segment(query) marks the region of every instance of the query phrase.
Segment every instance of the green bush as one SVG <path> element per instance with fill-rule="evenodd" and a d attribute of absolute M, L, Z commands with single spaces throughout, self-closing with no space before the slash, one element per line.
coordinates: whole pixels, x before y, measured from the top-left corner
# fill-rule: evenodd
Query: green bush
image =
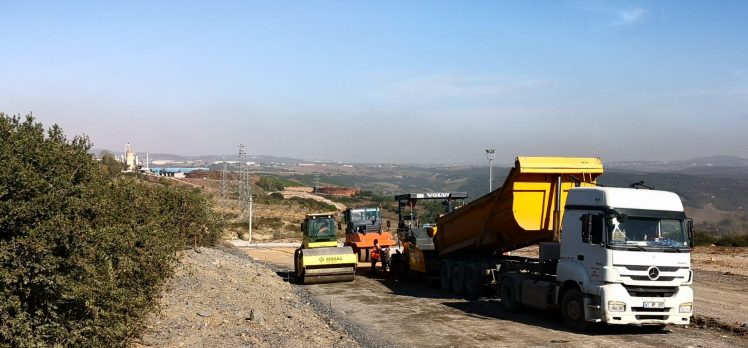
<path fill-rule="evenodd" d="M 252 223 L 253 229 L 270 230 L 276 229 L 275 230 L 283 228 L 284 224 L 280 217 L 254 217 Z"/>
<path fill-rule="evenodd" d="M 0 113 L 0 192 L 0 346 L 124 346 L 141 327 L 144 315 L 152 309 L 164 280 L 171 275 L 177 251 L 195 243 L 206 245 L 217 242 L 221 229 L 220 220 L 213 214 L 210 200 L 197 191 L 145 182 L 130 176 L 111 177 L 110 167 L 98 163 L 88 154 L 91 144 L 84 136 L 68 141 L 59 127 L 53 126 L 47 131 L 31 117 L 9 117 Z"/>
<path fill-rule="evenodd" d="M 323 202 L 308 198 L 292 197 L 287 200 L 295 203 L 299 205 L 306 210 L 311 213 L 322 212 L 330 212 L 337 211 L 337 208 L 333 205 Z"/>
<path fill-rule="evenodd" d="M 717 238 L 703 230 L 700 230 L 694 229 L 693 236 L 695 245 L 709 245 L 714 244 Z"/>
<path fill-rule="evenodd" d="M 738 247 L 748 247 L 748 234 L 729 234 L 718 239 L 714 244 L 719 246 Z"/>
<path fill-rule="evenodd" d="M 259 187 L 267 191 L 283 191 L 287 187 L 301 186 L 299 183 L 286 179 L 274 176 L 260 176 L 256 184 Z"/>

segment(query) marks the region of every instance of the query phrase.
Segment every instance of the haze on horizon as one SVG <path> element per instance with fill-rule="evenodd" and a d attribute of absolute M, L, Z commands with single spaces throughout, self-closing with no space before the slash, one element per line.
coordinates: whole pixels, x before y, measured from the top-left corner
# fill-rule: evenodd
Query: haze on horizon
<path fill-rule="evenodd" d="M 68 135 L 87 133 L 97 148 L 119 150 L 129 141 L 138 151 L 198 155 L 235 153 L 238 143 L 246 144 L 248 154 L 364 162 L 481 163 L 486 148 L 495 148 L 497 163 L 508 163 L 517 155 L 599 156 L 608 161 L 686 159 L 720 154 L 746 157 L 748 147 L 748 1 L 556 1 L 538 2 L 516 1 L 317 1 L 147 1 L 103 2 L 0 1 L 0 43 L 5 52 L 0 58 L 0 111 L 9 114 L 31 113 L 45 125 L 60 124 Z"/>

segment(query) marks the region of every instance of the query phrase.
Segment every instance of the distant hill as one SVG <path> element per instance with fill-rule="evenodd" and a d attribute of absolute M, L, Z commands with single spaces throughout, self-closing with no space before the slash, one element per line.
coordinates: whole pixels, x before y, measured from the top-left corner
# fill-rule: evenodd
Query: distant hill
<path fill-rule="evenodd" d="M 748 159 L 732 156 L 716 156 L 704 157 L 686 160 L 672 161 L 637 161 L 615 162 L 605 162 L 605 169 L 622 170 L 628 170 L 650 172 L 674 172 L 698 168 L 748 168 Z"/>
<path fill-rule="evenodd" d="M 643 181 L 649 186 L 678 193 L 687 207 L 698 209 L 704 208 L 722 211 L 739 211 L 748 208 L 748 159 L 731 156 L 713 156 L 682 161 L 658 162 L 631 162 L 605 163 L 605 174 L 600 177 L 599 182 L 604 185 L 625 187 L 635 182 Z M 289 169 L 301 163 L 330 163 L 320 174 L 320 181 L 324 185 L 353 186 L 372 191 L 392 195 L 408 192 L 466 191 L 472 200 L 488 192 L 488 168 L 475 166 L 431 167 L 411 165 L 390 165 L 356 164 L 353 169 L 340 170 L 339 162 L 306 160 L 284 157 L 262 156 L 249 156 L 250 160 L 260 163 L 286 163 Z M 200 160 L 208 163 L 221 160 L 236 160 L 236 155 L 186 156 L 152 153 L 150 159 L 168 159 L 177 161 Z M 309 171 L 305 174 L 292 171 L 278 171 L 278 175 L 289 176 L 310 186 L 314 184 L 316 177 Z M 494 167 L 493 189 L 501 186 L 509 170 L 507 167 Z M 98 155 L 101 149 L 91 151 Z"/>

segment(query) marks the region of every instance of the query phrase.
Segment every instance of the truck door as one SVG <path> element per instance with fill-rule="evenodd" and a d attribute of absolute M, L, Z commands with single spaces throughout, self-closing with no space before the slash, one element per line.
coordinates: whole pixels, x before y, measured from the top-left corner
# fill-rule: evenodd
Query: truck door
<path fill-rule="evenodd" d="M 607 264 L 604 240 L 605 236 L 604 232 L 605 228 L 604 222 L 605 216 L 602 212 L 591 212 L 582 215 L 580 219 L 582 223 L 582 242 L 578 250 L 579 252 L 576 256 L 576 260 L 584 265 L 589 272 L 591 280 L 596 281 L 601 281 L 602 277 L 603 267 Z"/>

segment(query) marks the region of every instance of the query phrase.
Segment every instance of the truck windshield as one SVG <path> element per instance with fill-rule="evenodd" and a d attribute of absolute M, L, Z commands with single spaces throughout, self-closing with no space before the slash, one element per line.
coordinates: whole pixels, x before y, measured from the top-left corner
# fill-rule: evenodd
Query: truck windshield
<path fill-rule="evenodd" d="M 611 246 L 631 246 L 639 248 L 687 248 L 689 245 L 688 234 L 686 231 L 684 220 L 634 217 L 628 216 L 621 222 L 615 217 L 607 219 L 606 223 L 608 233 L 607 237 L 608 241 Z"/>
<path fill-rule="evenodd" d="M 379 221 L 379 211 L 377 210 L 367 210 L 365 213 L 367 222 L 368 221 Z"/>
<path fill-rule="evenodd" d="M 353 222 L 359 222 L 364 220 L 364 211 L 358 210 L 359 211 L 353 210 L 351 210 L 350 213 L 350 221 Z"/>

